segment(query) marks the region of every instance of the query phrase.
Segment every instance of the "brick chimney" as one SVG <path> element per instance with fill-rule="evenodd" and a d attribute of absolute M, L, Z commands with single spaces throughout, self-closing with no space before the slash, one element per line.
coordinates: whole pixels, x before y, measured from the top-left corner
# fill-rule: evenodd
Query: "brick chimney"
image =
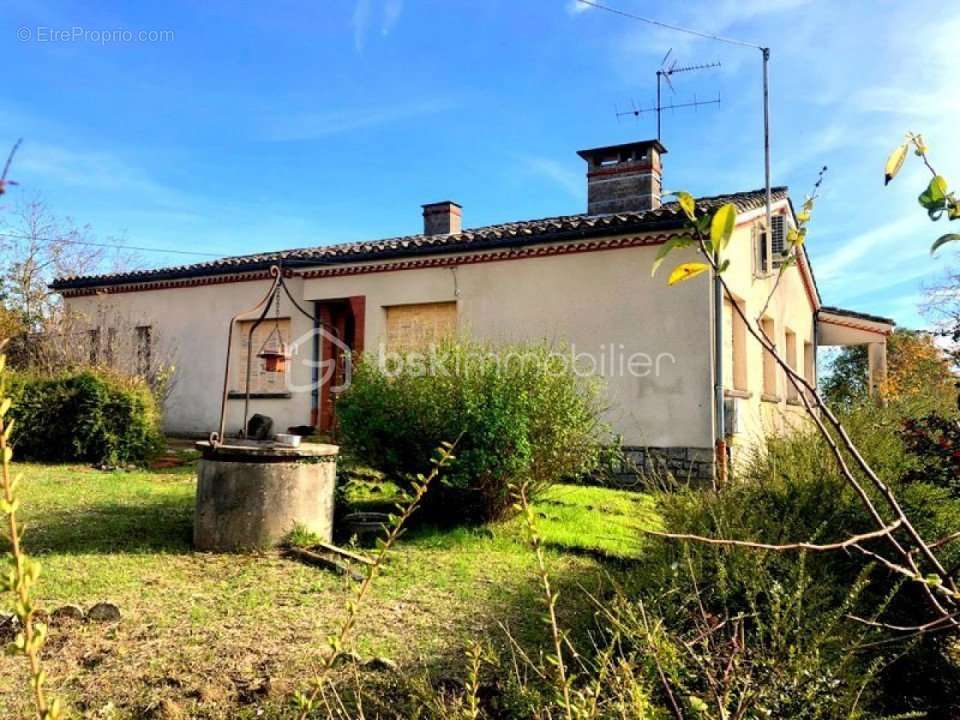
<path fill-rule="evenodd" d="M 578 151 L 578 155 L 587 161 L 588 214 L 594 215 L 644 211 L 661 207 L 661 156 L 667 152 L 657 139 Z"/>
<path fill-rule="evenodd" d="M 451 201 L 443 201 L 423 205 L 424 235 L 456 234 L 461 232 L 462 209 L 459 204 Z"/>

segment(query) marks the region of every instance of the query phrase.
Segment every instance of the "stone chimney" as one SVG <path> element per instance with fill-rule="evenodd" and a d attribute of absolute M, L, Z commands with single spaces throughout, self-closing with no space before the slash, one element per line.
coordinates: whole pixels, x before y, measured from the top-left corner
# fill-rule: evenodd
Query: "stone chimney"
<path fill-rule="evenodd" d="M 661 204 L 661 156 L 667 152 L 657 139 L 578 151 L 578 155 L 587 161 L 588 215 L 594 215 L 644 211 L 658 208 Z"/>
<path fill-rule="evenodd" d="M 461 232 L 462 209 L 459 204 L 451 201 L 443 201 L 423 205 L 424 235 L 456 234 Z"/>

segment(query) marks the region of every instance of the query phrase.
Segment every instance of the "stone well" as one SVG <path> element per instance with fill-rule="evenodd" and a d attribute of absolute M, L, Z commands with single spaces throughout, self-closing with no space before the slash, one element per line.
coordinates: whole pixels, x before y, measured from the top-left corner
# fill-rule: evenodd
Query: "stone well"
<path fill-rule="evenodd" d="M 196 444 L 202 455 L 199 463 L 194 525 L 194 546 L 199 550 L 221 552 L 238 552 L 268 549 L 281 543 L 295 525 L 300 525 L 328 542 L 332 540 L 336 465 L 339 448 L 334 445 L 303 443 L 295 448 L 268 443 L 238 440 L 215 446 L 205 441 Z"/>

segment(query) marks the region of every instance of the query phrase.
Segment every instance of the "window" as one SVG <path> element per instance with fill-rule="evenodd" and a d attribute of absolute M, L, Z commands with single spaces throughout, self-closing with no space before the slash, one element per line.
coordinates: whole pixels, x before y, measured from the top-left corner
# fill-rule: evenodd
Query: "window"
<path fill-rule="evenodd" d="M 742 312 L 744 306 L 741 301 L 737 301 L 735 306 L 728 297 L 724 302 L 723 318 L 724 316 L 723 335 L 724 354 L 723 363 L 724 387 L 744 392 L 748 390 L 748 381 L 746 355 L 746 325 L 743 319 L 737 311 L 738 306 Z"/>
<path fill-rule="evenodd" d="M 100 352 L 100 331 L 97 327 L 87 332 L 88 338 L 88 357 L 90 365 L 95 365 L 99 362 Z"/>
<path fill-rule="evenodd" d="M 117 335 L 117 327 L 107 327 L 106 344 L 104 354 L 104 359 L 107 366 L 114 367 Z"/>
<path fill-rule="evenodd" d="M 290 318 L 270 318 L 264 320 L 256 329 L 250 342 L 250 331 L 256 320 L 242 320 L 235 324 L 231 351 L 230 392 L 243 394 L 245 390 L 248 344 L 252 345 L 251 353 L 250 394 L 288 394 L 287 381 L 287 372 L 266 372 L 264 359 L 256 356 L 273 331 L 278 328 L 283 343 L 290 344 Z"/>
<path fill-rule="evenodd" d="M 151 326 L 138 326 L 135 328 L 136 336 L 136 353 L 137 371 L 139 375 L 146 376 L 150 372 L 152 356 L 152 331 Z"/>
<path fill-rule="evenodd" d="M 779 400 L 777 373 L 777 365 L 772 355 L 764 349 L 763 352 L 763 394 L 767 400 Z M 772 318 L 763 318 L 761 322 L 761 327 L 764 334 L 768 338 L 776 345 L 776 329 L 775 324 Z"/>
<path fill-rule="evenodd" d="M 386 343 L 389 351 L 401 353 L 424 349 L 456 333 L 457 324 L 457 309 L 456 302 L 438 302 L 386 307 Z"/>
<path fill-rule="evenodd" d="M 796 371 L 798 367 L 797 348 L 797 338 L 794 332 L 787 330 L 785 334 L 785 349 L 787 365 L 793 370 Z M 787 400 L 795 402 L 799 400 L 799 395 L 797 389 L 794 384 L 789 378 L 785 376 L 785 380 L 787 392 Z"/>

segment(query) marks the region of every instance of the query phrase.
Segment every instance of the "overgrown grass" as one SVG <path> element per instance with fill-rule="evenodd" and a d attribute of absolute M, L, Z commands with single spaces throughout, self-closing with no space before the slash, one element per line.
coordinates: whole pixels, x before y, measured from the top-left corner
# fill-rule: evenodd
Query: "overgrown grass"
<path fill-rule="evenodd" d="M 191 543 L 194 484 L 192 463 L 159 471 L 104 472 L 78 466 L 20 464 L 27 548 L 44 566 L 38 592 L 46 609 L 73 602 L 87 608 L 103 599 L 118 603 L 125 618 L 116 626 L 74 622 L 52 626 L 48 653 L 53 689 L 90 717 L 147 717 L 162 700 L 175 703 L 186 717 L 208 718 L 285 717 L 288 694 L 308 676 L 325 638 L 338 621 L 351 588 L 347 579 L 270 554 L 236 556 L 193 553 Z M 462 651 L 475 637 L 503 638 L 497 622 L 504 622 L 519 640 L 537 644 L 544 636 L 533 557 L 518 521 L 511 520 L 486 527 L 446 532 L 423 529 L 401 542 L 363 611 L 356 650 L 365 658 L 386 655 L 413 672 L 426 669 L 435 676 L 458 675 L 462 667 Z M 625 563 L 637 554 L 639 527 L 657 522 L 649 497 L 610 490 L 557 485 L 536 504 L 553 572 L 563 595 L 560 610 L 564 623 L 576 629 L 589 627 L 594 609 L 577 586 L 597 590 L 606 586 L 610 576 L 627 583 Z M 0 656 L 0 717 L 17 717 L 26 682 L 12 659 Z"/>

